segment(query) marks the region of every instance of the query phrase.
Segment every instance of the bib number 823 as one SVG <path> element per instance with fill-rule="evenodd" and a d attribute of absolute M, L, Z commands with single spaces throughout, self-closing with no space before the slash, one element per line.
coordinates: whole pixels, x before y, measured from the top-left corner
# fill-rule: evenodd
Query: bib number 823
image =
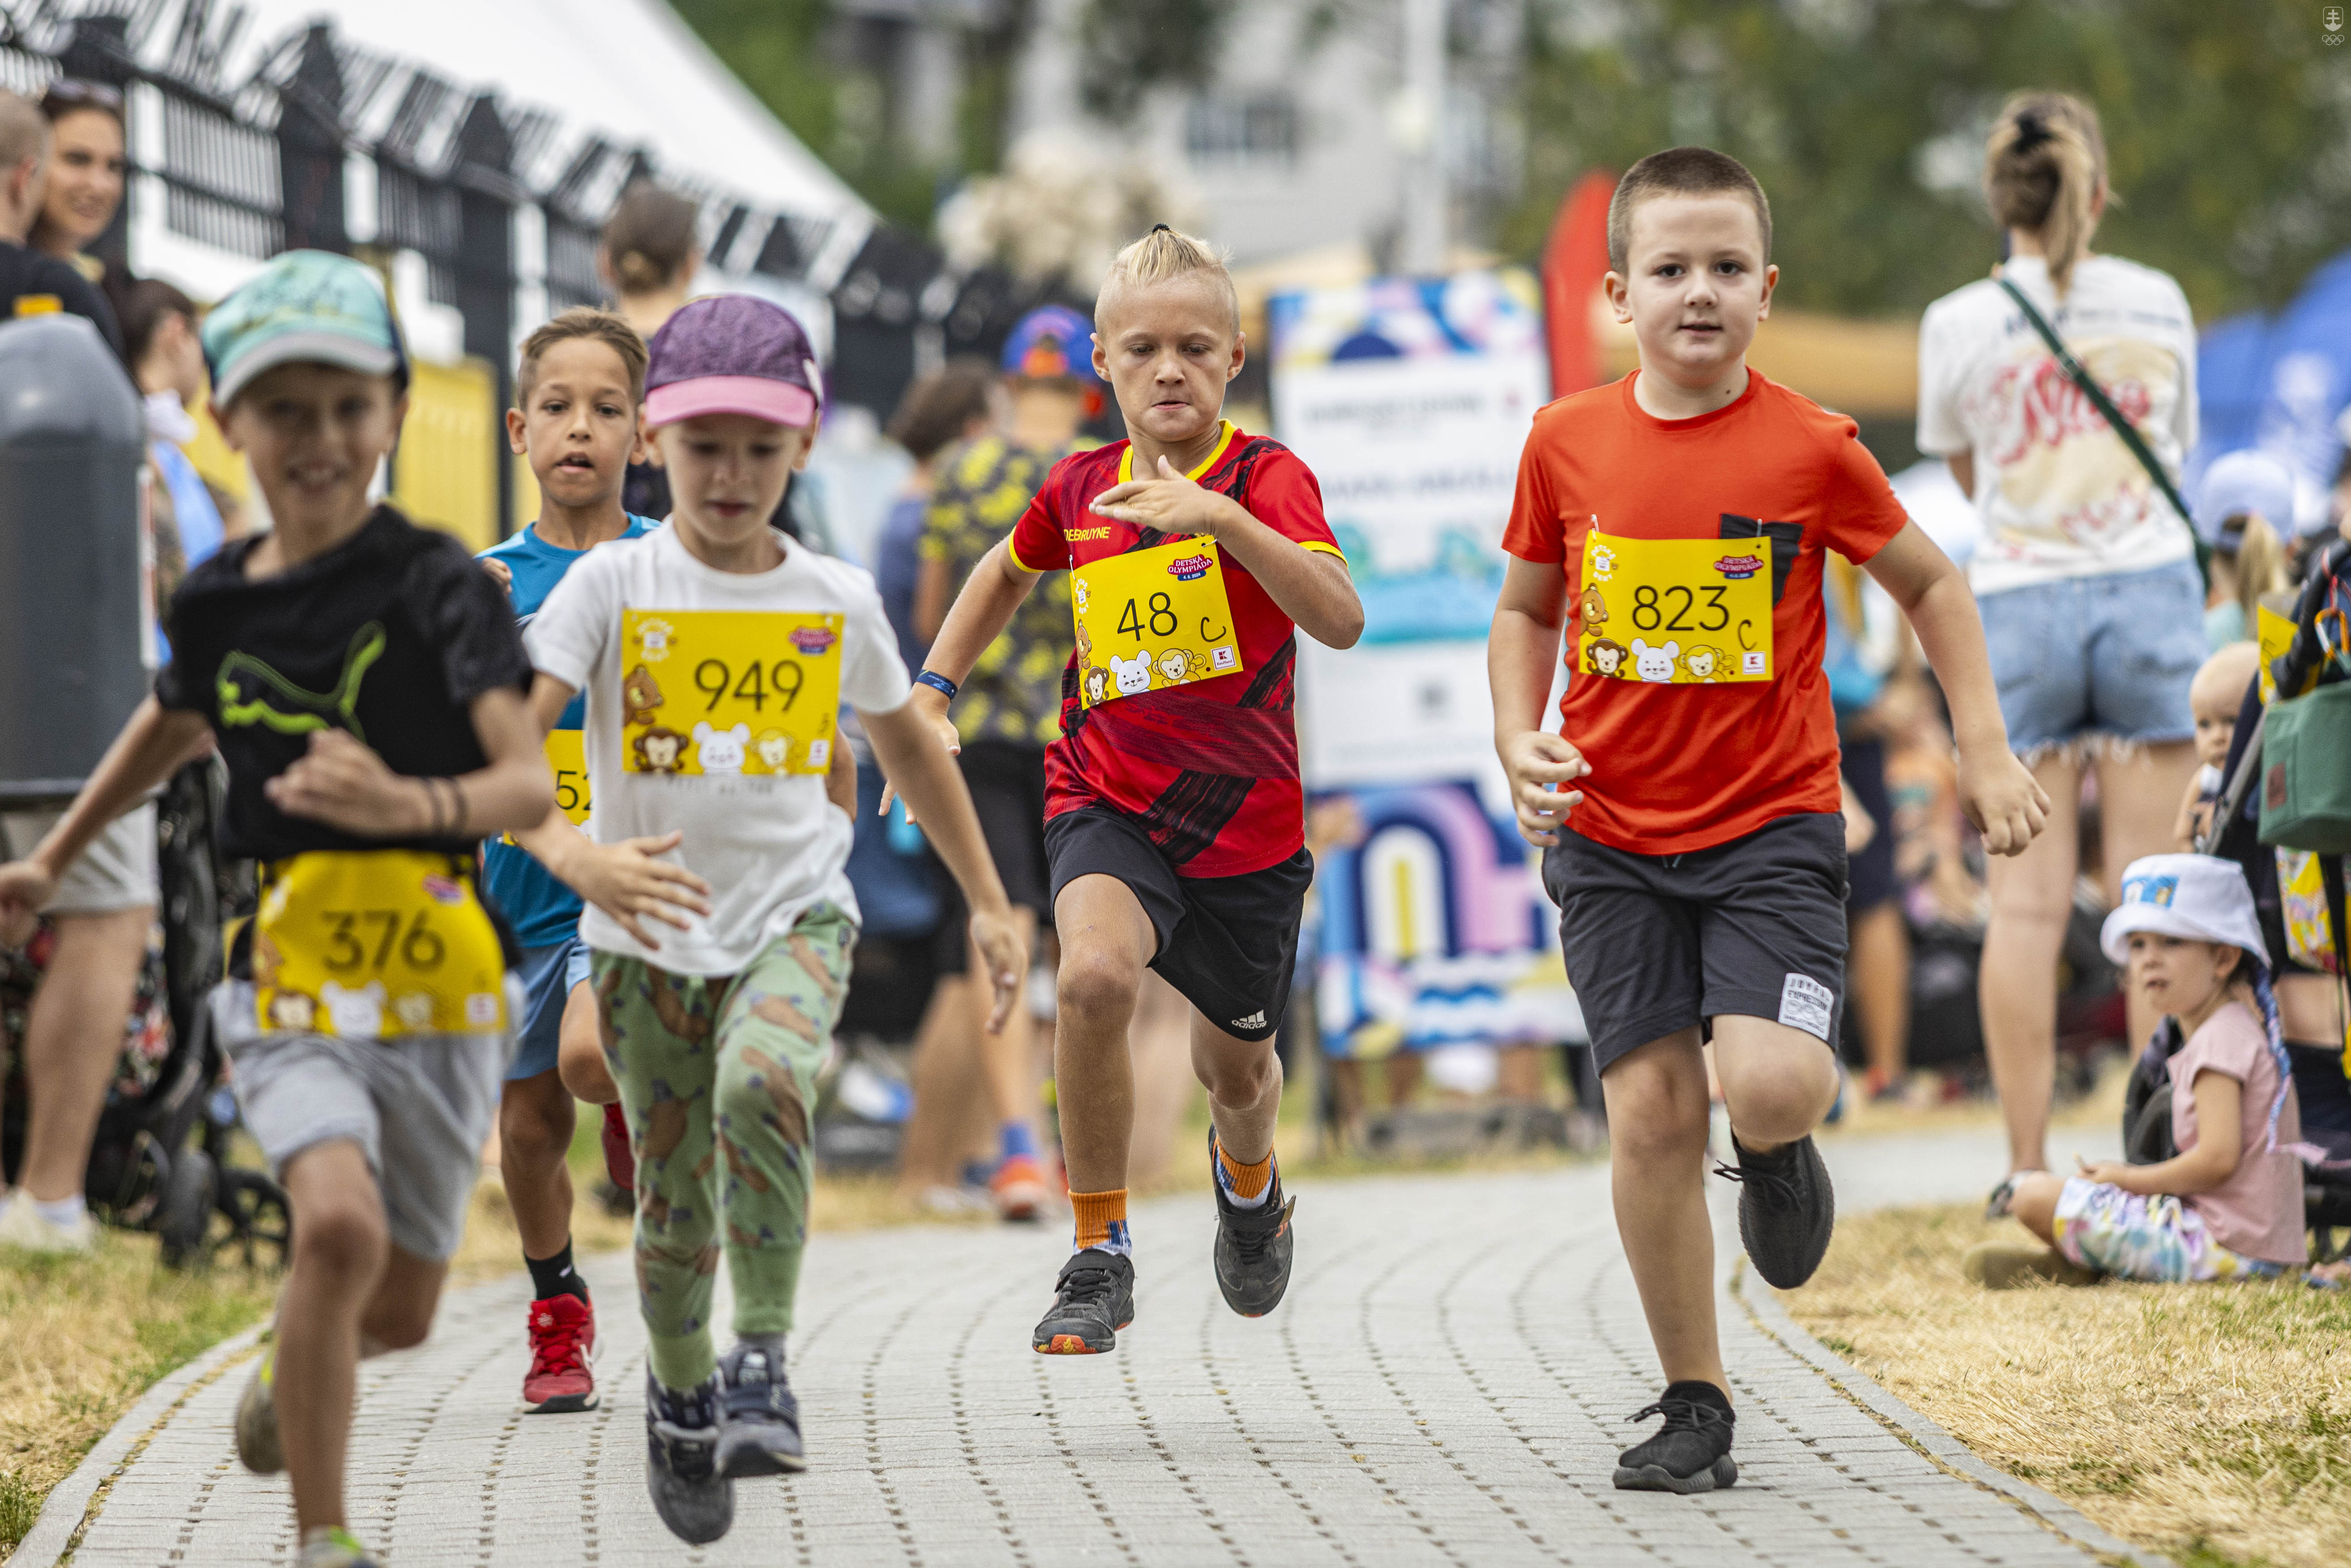
<path fill-rule="evenodd" d="M 1641 631 L 1719 632 L 1729 626 L 1730 615 L 1723 601 L 1726 589 L 1718 585 L 1702 585 L 1694 592 L 1690 587 L 1677 584 L 1667 586 L 1662 593 L 1654 585 L 1644 583 L 1635 586 L 1631 617 L 1634 626 Z M 1685 619 L 1698 604 L 1701 594 L 1706 603 L 1698 620 L 1694 622 Z M 1667 618 L 1666 610 L 1671 610 L 1671 619 Z"/>

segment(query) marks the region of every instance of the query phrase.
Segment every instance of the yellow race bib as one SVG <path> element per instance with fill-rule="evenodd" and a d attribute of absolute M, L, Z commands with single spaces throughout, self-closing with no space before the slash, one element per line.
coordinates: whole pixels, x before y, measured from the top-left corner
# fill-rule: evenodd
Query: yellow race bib
<path fill-rule="evenodd" d="M 1587 534 L 1583 559 L 1579 673 L 1656 684 L 1713 684 L 1772 680 L 1772 540 L 1769 536 L 1729 539 L 1649 539 L 1608 536 L 1594 529 Z"/>
<path fill-rule="evenodd" d="M 1072 570 L 1071 582 L 1081 702 L 1088 707 L 1144 692 L 1240 673 L 1244 667 L 1232 619 L 1217 546 L 1212 538 L 1196 537 L 1094 560 Z"/>
<path fill-rule="evenodd" d="M 623 771 L 693 776 L 822 775 L 829 769 L 835 738 L 844 617 L 838 613 L 623 610 L 622 614 Z"/>
<path fill-rule="evenodd" d="M 506 1027 L 504 955 L 496 927 L 477 897 L 463 861 L 446 854 L 404 850 L 311 852 L 265 865 L 251 959 L 260 1028 L 375 1040 L 412 1033 L 491 1033 Z"/>

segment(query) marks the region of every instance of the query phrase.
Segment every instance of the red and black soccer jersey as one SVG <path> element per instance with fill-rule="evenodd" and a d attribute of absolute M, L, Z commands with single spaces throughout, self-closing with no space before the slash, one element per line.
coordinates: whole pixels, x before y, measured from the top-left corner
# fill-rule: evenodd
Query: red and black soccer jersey
<path fill-rule="evenodd" d="M 1134 694 L 1087 708 L 1080 701 L 1075 657 L 1063 673 L 1062 737 L 1047 748 L 1047 819 L 1084 807 L 1107 807 L 1135 817 L 1181 876 L 1218 877 L 1253 873 L 1292 857 L 1302 847 L 1304 816 L 1294 716 L 1295 626 L 1245 567 L 1227 552 L 1222 565 L 1243 667 L 1233 674 Z M 1054 467 L 1010 536 L 1012 559 L 1029 572 L 1075 569 L 1100 559 L 1166 543 L 1174 537 L 1104 517 L 1087 509 L 1094 497 L 1130 476 L 1131 446 L 1123 441 L 1065 458 Z M 1325 518 L 1318 483 L 1301 460 L 1270 438 L 1247 436 L 1227 422 L 1217 449 L 1187 476 L 1234 499 L 1263 524 L 1309 549 L 1341 554 Z"/>

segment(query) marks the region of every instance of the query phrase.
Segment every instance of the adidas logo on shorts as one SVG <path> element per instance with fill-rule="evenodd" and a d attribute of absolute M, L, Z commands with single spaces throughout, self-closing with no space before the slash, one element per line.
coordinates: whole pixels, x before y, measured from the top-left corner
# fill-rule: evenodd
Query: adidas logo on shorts
<path fill-rule="evenodd" d="M 1237 1030 L 1258 1030 L 1266 1027 L 1266 1012 L 1261 1009 L 1244 1018 L 1232 1020 L 1231 1027 Z"/>

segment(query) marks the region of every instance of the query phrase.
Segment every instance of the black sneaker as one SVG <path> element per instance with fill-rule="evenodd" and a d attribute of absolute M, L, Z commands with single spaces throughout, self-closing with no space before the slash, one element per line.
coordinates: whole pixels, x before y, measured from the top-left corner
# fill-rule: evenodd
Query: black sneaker
<path fill-rule="evenodd" d="M 716 1374 L 696 1389 L 685 1393 L 668 1389 L 649 1370 L 645 1400 L 649 1490 L 657 1513 L 672 1533 L 691 1545 L 707 1544 L 725 1536 L 733 1523 L 735 1491 L 733 1481 L 716 1472 L 716 1455 L 720 1438 L 724 1386 Z"/>
<path fill-rule="evenodd" d="M 729 1479 L 790 1474 L 803 1471 L 805 1464 L 797 1401 L 789 1388 L 782 1356 L 758 1344 L 737 1344 L 722 1358 L 718 1373 L 725 1390 L 716 1465 L 719 1474 Z"/>
<path fill-rule="evenodd" d="M 1656 1415 L 1665 1417 L 1661 1431 L 1621 1454 L 1614 1478 L 1615 1489 L 1667 1491 L 1686 1495 L 1729 1488 L 1736 1483 L 1739 1469 L 1729 1455 L 1736 1420 L 1726 1395 L 1710 1383 L 1686 1380 L 1669 1385 L 1658 1400 L 1628 1418 L 1636 1422 Z"/>
<path fill-rule="evenodd" d="M 1773 1287 L 1789 1291 L 1805 1283 L 1818 1268 L 1829 1245 L 1834 1220 L 1834 1189 L 1813 1138 L 1808 1135 L 1761 1156 L 1740 1146 L 1734 1134 L 1733 1145 L 1740 1162 L 1736 1168 L 1718 1163 L 1716 1174 L 1743 1184 L 1739 1218 L 1743 1245 L 1758 1273 Z"/>
<path fill-rule="evenodd" d="M 1092 1354 L 1107 1353 L 1115 1347 L 1115 1332 L 1128 1327 L 1134 1316 L 1134 1268 L 1130 1257 L 1093 1247 L 1073 1253 L 1059 1272 L 1055 1301 L 1033 1332 L 1032 1345 L 1041 1354 Z"/>
<path fill-rule="evenodd" d="M 1217 1168 L 1220 1157 L 1214 1128 L 1209 1134 L 1212 1186 L 1217 1197 L 1219 1223 L 1213 1251 L 1214 1272 L 1228 1308 L 1243 1317 L 1262 1317 L 1278 1306 L 1285 1293 L 1291 1269 L 1293 1248 L 1290 1221 L 1295 1200 L 1284 1201 L 1278 1168 L 1272 1175 L 1262 1205 L 1249 1208 L 1236 1207 L 1228 1197 Z"/>

